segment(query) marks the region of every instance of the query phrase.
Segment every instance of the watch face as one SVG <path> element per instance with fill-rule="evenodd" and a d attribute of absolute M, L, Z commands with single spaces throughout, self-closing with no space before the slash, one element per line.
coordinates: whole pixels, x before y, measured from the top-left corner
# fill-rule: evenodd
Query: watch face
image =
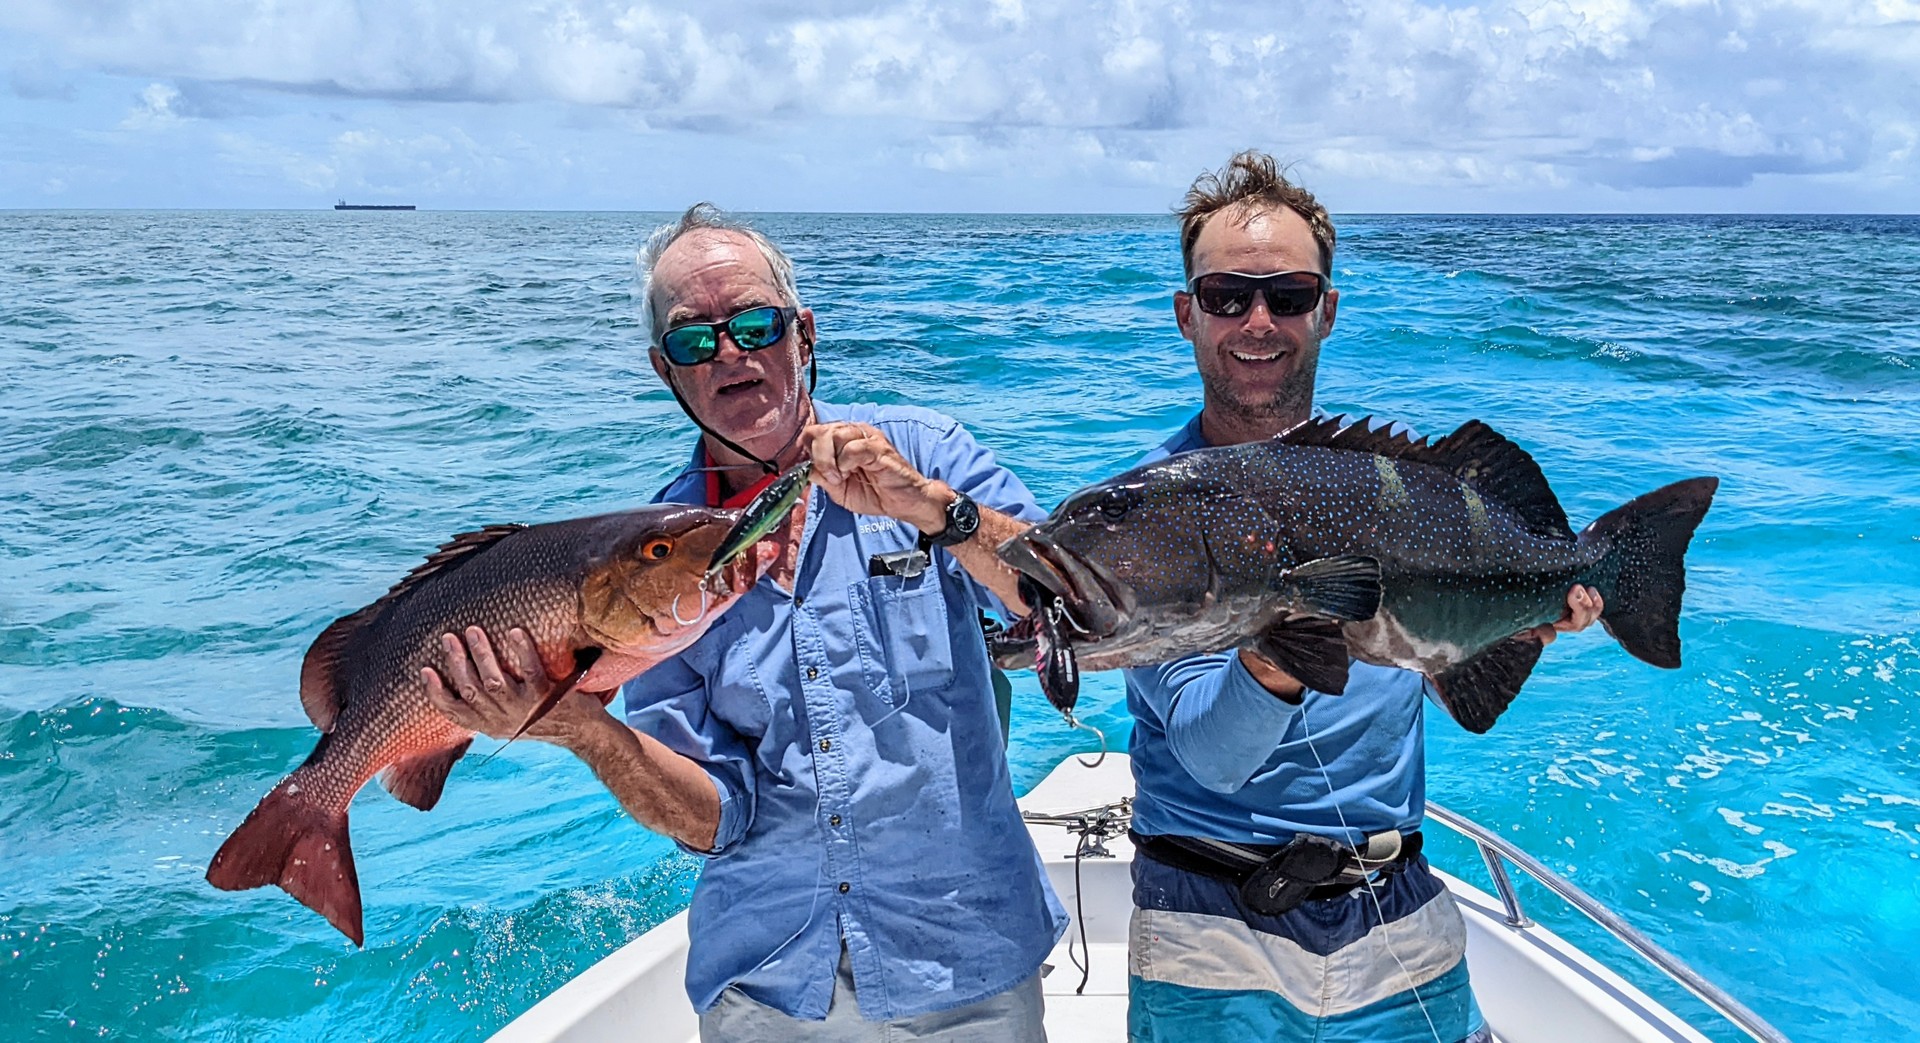
<path fill-rule="evenodd" d="M 971 498 L 960 496 L 948 509 L 950 527 L 958 533 L 972 534 L 978 528 L 979 518 L 977 506 Z"/>
<path fill-rule="evenodd" d="M 933 541 L 940 546 L 951 547 L 971 538 L 979 524 L 978 507 L 972 499 L 959 493 L 946 509 L 947 528 Z"/>

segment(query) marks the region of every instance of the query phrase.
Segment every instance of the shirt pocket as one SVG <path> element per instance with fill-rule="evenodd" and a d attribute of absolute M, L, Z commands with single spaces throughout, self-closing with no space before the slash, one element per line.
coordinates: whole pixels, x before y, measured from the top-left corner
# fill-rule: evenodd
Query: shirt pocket
<path fill-rule="evenodd" d="M 874 577 L 855 584 L 850 592 L 868 625 L 855 630 L 859 653 L 868 688 L 879 698 L 893 705 L 900 705 L 914 693 L 944 689 L 953 682 L 954 666 L 949 618 L 939 571 L 931 568 L 912 580 L 894 576 Z"/>

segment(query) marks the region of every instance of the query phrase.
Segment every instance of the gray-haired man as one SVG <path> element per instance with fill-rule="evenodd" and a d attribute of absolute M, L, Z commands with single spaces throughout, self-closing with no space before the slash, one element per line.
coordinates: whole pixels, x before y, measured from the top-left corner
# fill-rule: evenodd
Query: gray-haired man
<path fill-rule="evenodd" d="M 827 404 L 811 397 L 815 318 L 796 294 L 790 260 L 765 237 L 703 204 L 653 235 L 640 258 L 653 366 L 703 432 L 686 469 L 659 494 L 658 501 L 742 504 L 765 474 L 811 457 L 817 485 L 779 533 L 780 559 L 694 646 L 625 686 L 626 726 L 586 696 L 568 696 L 541 735 L 585 759 L 635 818 L 709 860 L 693 895 L 687 984 L 707 1040 L 1044 1040 L 1038 966 L 1067 925 L 1015 806 L 977 613 L 1020 605 L 1013 577 L 991 550 L 1043 514 L 1023 485 L 954 421 L 921 408 Z M 498 666 L 484 638 L 469 638 L 475 662 L 455 681 L 467 713 L 458 723 L 494 735 L 510 734 L 549 684 L 541 671 Z"/>

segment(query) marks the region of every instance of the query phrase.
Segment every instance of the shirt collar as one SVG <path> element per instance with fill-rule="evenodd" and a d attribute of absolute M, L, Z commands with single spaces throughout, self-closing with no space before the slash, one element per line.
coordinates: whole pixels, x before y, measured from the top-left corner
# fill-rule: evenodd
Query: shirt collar
<path fill-rule="evenodd" d="M 1196 413 L 1180 430 L 1169 445 L 1169 452 L 1176 453 L 1212 447 L 1204 435 L 1202 425 L 1202 413 Z M 1330 416 L 1320 407 L 1316 405 L 1312 408 L 1311 419 L 1321 420 Z"/>
<path fill-rule="evenodd" d="M 695 437 L 689 460 L 681 472 L 673 478 L 656 498 L 665 502 L 714 505 L 710 499 L 716 492 L 717 480 L 710 484 L 713 473 L 703 469 L 709 465 L 703 437 Z M 813 405 L 816 423 L 827 423 L 846 419 L 851 411 L 849 407 L 814 398 Z"/>

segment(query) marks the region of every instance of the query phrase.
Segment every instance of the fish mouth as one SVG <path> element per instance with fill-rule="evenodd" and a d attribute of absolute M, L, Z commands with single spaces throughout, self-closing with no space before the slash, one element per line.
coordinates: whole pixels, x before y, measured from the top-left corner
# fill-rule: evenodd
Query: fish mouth
<path fill-rule="evenodd" d="M 1114 634 L 1137 607 L 1132 591 L 1106 567 L 1075 554 L 1035 528 L 1002 543 L 997 552 L 1002 561 L 1023 574 L 1022 591 L 1034 613 L 1048 597 L 1058 599 L 1073 633 L 1069 635 L 1076 644 L 1092 643 Z"/>

